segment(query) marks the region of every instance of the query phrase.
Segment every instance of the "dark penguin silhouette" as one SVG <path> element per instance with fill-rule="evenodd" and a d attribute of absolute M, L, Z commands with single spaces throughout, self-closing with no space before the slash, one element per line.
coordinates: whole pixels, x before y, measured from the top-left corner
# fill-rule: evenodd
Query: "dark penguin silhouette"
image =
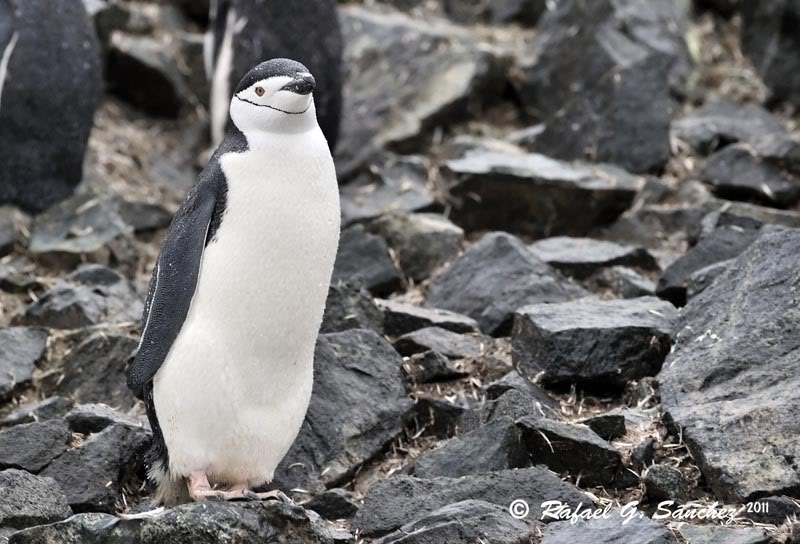
<path fill-rule="evenodd" d="M 207 70 L 211 81 L 211 104 L 212 138 L 215 144 L 221 140 L 225 130 L 228 102 L 237 83 L 253 65 L 271 57 L 285 57 L 294 59 L 306 65 L 316 80 L 315 101 L 319 123 L 332 151 L 335 147 L 339 132 L 342 98 L 342 79 L 341 68 L 343 44 L 335 0 L 211 0 L 211 28 L 206 47 Z"/>
<path fill-rule="evenodd" d="M 99 49 L 93 26 L 81 1 L 69 0 L 0 0 L 0 204 L 13 204 L 36 214 L 70 195 L 82 177 L 82 166 L 95 111 L 101 97 L 102 85 Z"/>

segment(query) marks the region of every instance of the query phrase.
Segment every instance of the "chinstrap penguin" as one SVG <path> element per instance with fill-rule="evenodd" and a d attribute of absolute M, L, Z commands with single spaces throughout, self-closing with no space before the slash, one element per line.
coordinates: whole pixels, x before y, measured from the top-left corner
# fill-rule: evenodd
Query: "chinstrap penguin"
<path fill-rule="evenodd" d="M 255 66 L 239 83 L 229 106 L 231 121 L 229 131 L 178 211 L 163 242 L 146 298 L 139 349 L 128 371 L 128 385 L 144 399 L 155 441 L 147 460 L 149 477 L 157 484 L 156 502 L 169 504 L 212 497 L 227 499 L 254 497 L 253 488 L 271 481 L 274 471 L 296 437 L 307 410 L 312 388 L 313 356 L 339 240 L 340 222 L 339 196 L 333 160 L 315 114 L 313 95 L 315 80 L 303 64 L 279 58 Z"/>

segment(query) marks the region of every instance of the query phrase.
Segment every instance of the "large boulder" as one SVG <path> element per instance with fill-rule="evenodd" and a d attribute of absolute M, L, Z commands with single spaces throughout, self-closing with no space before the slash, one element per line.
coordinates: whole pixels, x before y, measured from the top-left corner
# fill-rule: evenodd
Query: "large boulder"
<path fill-rule="evenodd" d="M 546 12 L 538 26 L 538 34 L 519 70 L 516 82 L 521 100 L 530 114 L 545 121 L 545 130 L 535 138 L 534 148 L 544 154 L 564 159 L 587 159 L 618 164 L 633 172 L 658 171 L 670 157 L 669 133 L 674 104 L 670 96 L 670 87 L 680 92 L 689 69 L 689 56 L 684 37 L 687 26 L 689 1 L 651 3 L 645 0 L 597 1 L 569 0 L 556 3 L 556 9 Z"/>
<path fill-rule="evenodd" d="M 343 116 L 341 135 L 337 152 L 337 165 L 344 179 L 383 147 L 405 152 L 419 148 L 430 139 L 434 129 L 464 120 L 477 108 L 498 96 L 503 87 L 503 64 L 492 50 L 475 42 L 474 35 L 444 25 L 418 20 L 396 13 L 382 13 L 370 11 L 359 6 L 348 6 L 340 10 L 343 34 L 346 42 L 344 61 L 345 71 L 344 109 L 354 114 Z"/>
<path fill-rule="evenodd" d="M 763 0 L 756 2 L 742 2 L 742 49 L 749 57 L 769 89 L 771 102 L 786 101 L 800 107 L 800 35 L 795 31 L 800 21 L 800 2 L 796 0 Z"/>
<path fill-rule="evenodd" d="M 407 397 L 407 388 L 402 370 L 403 360 L 386 341 L 374 332 L 365 330 L 350 330 L 340 333 L 321 335 L 316 348 L 314 385 L 311 402 L 304 423 L 296 440 L 276 472 L 275 482 L 283 489 L 288 490 L 293 488 L 318 489 L 323 485 L 332 485 L 343 481 L 354 473 L 358 467 L 376 455 L 401 432 L 414 404 Z"/>
<path fill-rule="evenodd" d="M 32 526 L 60 521 L 71 516 L 72 512 L 62 491 L 57 483 L 52 478 L 38 477 L 21 470 L 10 469 L 0 472 L 0 540 L 19 530 Z"/>
<path fill-rule="evenodd" d="M 800 457 L 800 391 L 797 385 L 797 369 L 800 364 L 800 315 L 797 310 L 797 294 L 800 290 L 800 230 L 786 229 L 765 234 L 743 252 L 715 282 L 692 300 L 682 312 L 676 344 L 659 375 L 660 391 L 667 420 L 677 428 L 713 492 L 725 501 L 746 501 L 756 497 L 798 492 L 800 479 L 795 460 Z"/>
<path fill-rule="evenodd" d="M 443 168 L 453 206 L 452 219 L 466 230 L 480 230 L 495 229 L 537 237 L 560 235 L 583 236 L 596 228 L 610 224 L 629 208 L 643 184 L 641 180 L 618 168 L 606 165 L 559 161 L 539 154 L 475 149 L 468 152 L 462 157 L 445 162 Z"/>
<path fill-rule="evenodd" d="M 102 88 L 99 48 L 92 23 L 81 1 L 71 0 L 3 0 L 0 5 L 0 119 L 0 204 L 15 204 L 30 212 L 40 212 L 70 195 L 81 180 L 84 156 L 96 108 L 100 100 Z"/>
<path fill-rule="evenodd" d="M 427 306 L 449 310 L 469 316 L 478 322 L 482 331 L 491 334 L 507 334 L 510 330 L 514 311 L 527 304 L 559 302 L 582 297 L 588 293 L 539 259 L 518 239 L 506 233 L 494 232 L 485 235 L 431 282 L 427 300 Z"/>

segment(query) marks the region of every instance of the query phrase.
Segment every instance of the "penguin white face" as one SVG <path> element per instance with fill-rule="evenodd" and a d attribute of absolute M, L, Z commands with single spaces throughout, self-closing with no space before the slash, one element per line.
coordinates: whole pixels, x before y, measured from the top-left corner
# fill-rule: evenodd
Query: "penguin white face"
<path fill-rule="evenodd" d="M 306 130 L 311 126 L 310 121 L 316 122 L 313 100 L 314 78 L 302 64 L 286 59 L 275 59 L 261 64 L 249 72 L 242 80 L 238 86 L 231 101 L 230 112 L 234 124 L 245 134 L 255 131 L 292 133 Z"/>

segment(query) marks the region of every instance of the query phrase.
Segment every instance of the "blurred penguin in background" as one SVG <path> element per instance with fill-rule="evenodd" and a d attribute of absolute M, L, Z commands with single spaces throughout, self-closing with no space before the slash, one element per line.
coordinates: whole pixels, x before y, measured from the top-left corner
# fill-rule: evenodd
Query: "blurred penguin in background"
<path fill-rule="evenodd" d="M 316 78 L 315 101 L 318 121 L 332 152 L 335 147 L 339 130 L 342 96 L 342 81 L 341 68 L 343 47 L 335 0 L 211 0 L 210 28 L 206 46 L 206 69 L 211 82 L 211 120 L 212 140 L 215 145 L 222 141 L 228 121 L 228 110 L 233 91 L 241 78 L 255 65 L 269 58 L 280 57 L 292 58 L 304 64 Z"/>

